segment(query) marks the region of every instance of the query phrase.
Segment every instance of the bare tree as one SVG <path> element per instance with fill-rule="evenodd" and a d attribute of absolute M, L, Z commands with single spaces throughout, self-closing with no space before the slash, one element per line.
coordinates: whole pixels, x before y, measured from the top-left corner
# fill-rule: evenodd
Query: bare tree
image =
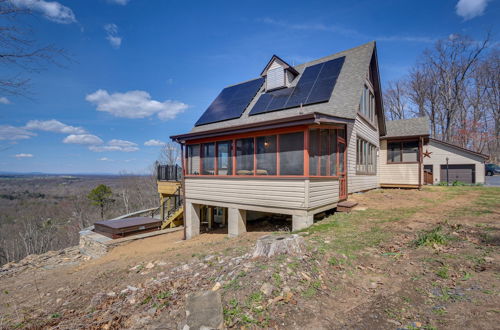
<path fill-rule="evenodd" d="M 40 45 L 33 37 L 35 33 L 22 19 L 30 15 L 30 10 L 16 7 L 10 0 L 0 0 L 0 65 L 2 68 L 0 76 L 0 92 L 5 94 L 26 96 L 29 91 L 30 75 L 34 73 L 38 73 L 46 68 L 47 65 L 54 64 L 62 66 L 60 59 L 69 59 L 69 57 L 63 49 L 58 48 L 51 44 L 45 45 Z"/>
<path fill-rule="evenodd" d="M 393 120 L 397 120 L 404 119 L 407 117 L 409 109 L 408 104 L 408 95 L 406 83 L 402 79 L 397 81 L 392 81 L 388 83 L 388 87 L 385 91 L 383 96 L 384 98 L 384 104 L 386 108 L 388 119 Z"/>
<path fill-rule="evenodd" d="M 176 143 L 171 142 L 167 142 L 162 148 L 160 152 L 160 154 L 158 158 L 158 162 L 161 164 L 168 165 L 178 165 L 181 161 L 181 150 L 178 144 Z"/>

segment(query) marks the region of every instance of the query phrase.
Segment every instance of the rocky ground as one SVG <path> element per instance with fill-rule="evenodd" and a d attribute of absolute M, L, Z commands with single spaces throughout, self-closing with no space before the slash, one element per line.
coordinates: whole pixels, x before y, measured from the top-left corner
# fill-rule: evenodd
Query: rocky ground
<path fill-rule="evenodd" d="M 360 204 L 358 210 L 350 214 L 334 214 L 318 222 L 312 227 L 300 233 L 305 242 L 304 253 L 294 256 L 282 255 L 269 258 L 251 258 L 256 239 L 268 233 L 253 225 L 254 230 L 236 239 L 228 239 L 223 231 L 208 233 L 189 241 L 181 241 L 182 233 L 174 233 L 146 239 L 118 247 L 99 260 L 87 260 L 75 256 L 71 249 L 59 256 L 59 252 L 36 257 L 44 266 L 34 266 L 39 261 L 22 262 L 2 268 L 0 275 L 0 327 L 72 329 L 84 328 L 107 329 L 130 328 L 177 329 L 186 323 L 186 296 L 210 290 L 221 295 L 224 324 L 227 328 L 356 329 L 364 328 L 385 329 L 481 329 L 497 327 L 500 302 L 499 232 L 500 226 L 500 189 L 479 187 L 433 187 L 421 190 L 378 190 L 353 196 Z"/>

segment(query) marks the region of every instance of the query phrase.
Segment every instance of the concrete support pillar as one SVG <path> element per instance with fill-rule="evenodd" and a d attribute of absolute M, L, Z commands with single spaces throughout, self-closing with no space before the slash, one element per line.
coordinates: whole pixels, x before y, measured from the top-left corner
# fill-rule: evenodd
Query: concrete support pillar
<path fill-rule="evenodd" d="M 307 228 L 313 224 L 314 217 L 313 215 L 309 215 L 305 214 L 307 215 L 293 215 L 292 218 L 292 231 L 295 231 Z"/>
<path fill-rule="evenodd" d="M 186 239 L 190 239 L 200 234 L 200 204 L 194 204 L 190 202 L 186 202 L 185 219 L 185 223 L 184 223 L 186 230 Z"/>
<path fill-rule="evenodd" d="M 246 232 L 246 210 L 239 209 L 233 208 L 228 208 L 228 237 L 236 237 Z"/>

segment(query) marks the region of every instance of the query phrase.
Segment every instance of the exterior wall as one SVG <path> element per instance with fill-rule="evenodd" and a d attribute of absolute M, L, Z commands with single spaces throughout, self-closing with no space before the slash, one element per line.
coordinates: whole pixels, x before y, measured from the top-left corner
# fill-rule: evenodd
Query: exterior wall
<path fill-rule="evenodd" d="M 185 178 L 185 192 L 186 200 L 195 203 L 225 207 L 233 207 L 238 206 L 249 210 L 290 214 L 294 214 L 293 210 L 306 211 L 306 182 L 303 178 L 299 179 L 240 178 L 211 178 L 202 177 L 198 178 Z"/>
<path fill-rule="evenodd" d="M 315 178 L 309 180 L 308 189 L 309 189 L 308 198 L 308 207 L 311 209 L 327 205 L 330 205 L 338 202 L 339 198 L 339 182 L 338 180 Z"/>
<path fill-rule="evenodd" d="M 354 123 L 354 125 L 348 141 L 347 152 L 347 165 L 348 171 L 347 175 L 348 189 L 348 193 L 352 193 L 376 188 L 379 186 L 378 175 L 357 175 L 356 172 L 356 139 L 358 136 L 373 144 L 378 148 L 380 144 L 379 133 L 377 125 L 377 116 L 375 116 L 373 127 L 363 118 L 358 115 Z M 379 168 L 377 165 L 377 174 L 379 173 Z"/>
<path fill-rule="evenodd" d="M 419 163 L 409 164 L 393 164 L 387 163 L 387 140 L 382 140 L 380 145 L 379 160 L 379 179 L 380 185 L 419 185 Z"/>
<path fill-rule="evenodd" d="M 429 158 L 424 156 L 423 165 L 433 165 L 433 178 L 435 185 L 441 181 L 440 174 L 440 166 L 446 164 L 446 159 L 448 156 L 448 164 L 475 164 L 475 177 L 476 183 L 485 183 L 485 171 L 484 158 L 451 146 L 446 145 L 432 140 L 427 143 L 422 150 L 432 152 Z M 446 178 L 444 178 L 445 182 Z"/>

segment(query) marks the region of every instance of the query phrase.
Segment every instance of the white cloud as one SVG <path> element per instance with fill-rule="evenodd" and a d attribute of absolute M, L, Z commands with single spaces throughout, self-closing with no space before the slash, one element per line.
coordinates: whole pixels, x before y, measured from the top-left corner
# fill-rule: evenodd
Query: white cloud
<path fill-rule="evenodd" d="M 26 153 L 19 153 L 21 154 L 17 154 L 13 157 L 19 158 L 17 159 L 26 158 L 32 158 L 33 156 L 32 154 Z"/>
<path fill-rule="evenodd" d="M 27 130 L 27 129 L 20 127 L 16 127 L 9 125 L 0 125 L 0 140 L 15 140 L 28 139 L 33 136 L 36 136 L 36 134 Z"/>
<path fill-rule="evenodd" d="M 42 121 L 38 120 L 31 120 L 26 124 L 25 128 L 31 130 L 39 130 L 58 133 L 71 134 L 83 134 L 87 131 L 81 127 L 76 127 L 65 124 L 57 120 L 53 119 L 51 120 Z"/>
<path fill-rule="evenodd" d="M 468 20 L 473 18 L 479 16 L 483 15 L 487 5 L 488 0 L 459 0 L 456 6 L 456 14 L 464 18 L 464 20 Z"/>
<path fill-rule="evenodd" d="M 89 146 L 89 150 L 96 152 L 115 151 L 127 152 L 131 152 L 138 151 L 139 149 L 136 143 L 129 141 L 116 139 L 112 139 L 105 145 L 100 146 L 94 145 Z"/>
<path fill-rule="evenodd" d="M 317 31 L 320 32 L 333 33 L 348 37 L 353 37 L 366 40 L 372 40 L 394 42 L 406 42 L 429 43 L 434 43 L 436 39 L 423 36 L 390 35 L 386 36 L 367 35 L 356 30 L 336 25 L 331 25 L 315 22 L 290 22 L 267 17 L 263 18 L 257 19 L 258 22 L 284 29 L 311 32 Z"/>
<path fill-rule="evenodd" d="M 166 143 L 162 141 L 154 139 L 151 139 L 145 142 L 144 143 L 145 146 L 164 146 Z"/>
<path fill-rule="evenodd" d="M 98 145 L 103 143 L 102 139 L 95 135 L 89 134 L 72 134 L 68 136 L 63 140 L 63 143 L 70 144 L 74 144 L 93 145 Z"/>
<path fill-rule="evenodd" d="M 101 161 L 110 161 L 112 160 L 106 157 L 103 157 L 98 159 Z"/>
<path fill-rule="evenodd" d="M 121 5 L 125 5 L 131 0 L 108 0 L 108 2 Z"/>
<path fill-rule="evenodd" d="M 171 100 L 167 100 L 163 102 L 152 100 L 150 94 L 144 91 L 136 90 L 123 93 L 116 93 L 110 94 L 105 90 L 100 89 L 95 92 L 86 96 L 86 100 L 96 105 L 98 111 L 107 112 L 117 117 L 134 118 L 142 118 L 149 117 L 156 114 L 160 120 L 174 119 L 180 113 L 187 109 L 188 105 L 182 102 Z"/>
<path fill-rule="evenodd" d="M 0 103 L 3 104 L 9 104 L 11 103 L 9 99 L 6 97 L 0 97 Z"/>
<path fill-rule="evenodd" d="M 122 38 L 123 37 L 118 36 L 118 28 L 116 24 L 111 23 L 109 24 L 104 25 L 104 30 L 105 30 L 107 34 L 106 38 L 110 43 L 112 47 L 117 49 L 121 46 Z"/>
<path fill-rule="evenodd" d="M 25 8 L 34 11 L 39 12 L 43 15 L 48 19 L 54 22 L 58 23 L 67 24 L 76 22 L 75 16 L 72 10 L 56 1 L 34 0 L 10 0 L 14 5 L 20 8 Z"/>

